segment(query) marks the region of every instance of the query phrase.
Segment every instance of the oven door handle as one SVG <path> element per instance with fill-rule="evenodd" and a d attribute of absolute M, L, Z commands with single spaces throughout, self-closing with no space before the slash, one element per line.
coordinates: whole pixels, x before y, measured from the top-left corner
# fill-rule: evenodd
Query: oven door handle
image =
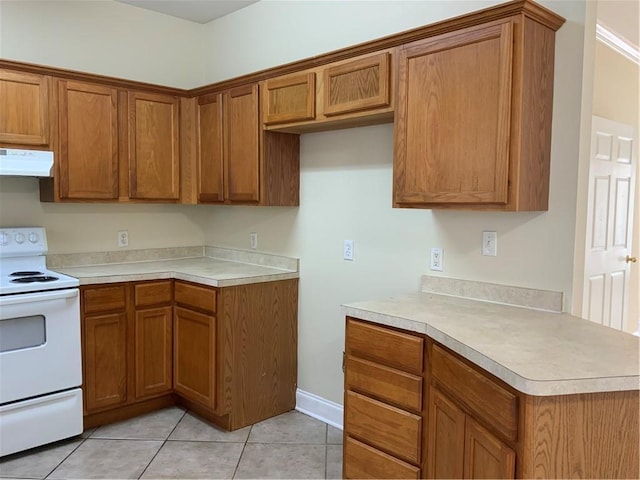
<path fill-rule="evenodd" d="M 4 297 L 0 297 L 0 306 L 12 305 L 33 302 L 38 302 L 63 299 L 73 298 L 78 296 L 78 288 L 65 290 L 48 292 L 40 292 L 36 293 L 15 295 Z"/>

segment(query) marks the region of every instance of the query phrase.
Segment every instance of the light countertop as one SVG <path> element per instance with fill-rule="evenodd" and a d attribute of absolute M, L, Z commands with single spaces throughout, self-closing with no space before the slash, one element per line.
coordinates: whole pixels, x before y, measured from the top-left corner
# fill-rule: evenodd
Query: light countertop
<path fill-rule="evenodd" d="M 537 396 L 614 391 L 636 390 L 640 389 L 640 372 L 639 361 L 640 339 L 630 334 L 611 329 L 565 313 L 556 313 L 432 293 L 421 292 L 382 300 L 361 302 L 343 305 L 343 314 L 361 319 L 424 334 L 439 342 L 524 393 Z"/>
<path fill-rule="evenodd" d="M 55 270 L 79 279 L 81 285 L 163 279 L 176 279 L 194 282 L 215 287 L 224 287 L 247 284 L 298 278 L 299 274 L 297 270 L 273 267 L 209 257 L 196 257 L 154 261 L 145 261 L 55 268 Z"/>

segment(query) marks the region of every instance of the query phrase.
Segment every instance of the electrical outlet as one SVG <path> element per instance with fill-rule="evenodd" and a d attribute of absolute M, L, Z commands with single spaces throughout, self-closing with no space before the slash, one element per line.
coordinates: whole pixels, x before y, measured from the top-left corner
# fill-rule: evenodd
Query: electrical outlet
<path fill-rule="evenodd" d="M 250 235 L 250 248 L 255 250 L 256 248 L 257 250 L 258 242 L 258 236 L 257 232 L 251 232 Z"/>
<path fill-rule="evenodd" d="M 497 256 L 497 231 L 483 231 L 482 234 L 482 248 L 481 246 L 482 255 L 487 256 Z"/>
<path fill-rule="evenodd" d="M 118 232 L 118 246 L 121 247 L 127 247 L 129 243 L 128 236 L 128 232 L 127 230 L 123 230 Z"/>
<path fill-rule="evenodd" d="M 431 249 L 430 269 L 433 271 L 443 271 L 443 248 L 435 247 Z"/>
<path fill-rule="evenodd" d="M 346 260 L 353 261 L 354 257 L 354 244 L 353 240 L 344 240 L 343 252 L 343 256 L 344 260 Z"/>

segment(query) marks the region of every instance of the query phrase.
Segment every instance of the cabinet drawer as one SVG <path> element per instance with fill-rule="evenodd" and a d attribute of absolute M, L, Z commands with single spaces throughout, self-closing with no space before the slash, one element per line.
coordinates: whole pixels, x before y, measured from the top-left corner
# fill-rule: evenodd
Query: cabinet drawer
<path fill-rule="evenodd" d="M 420 469 L 416 467 L 349 437 L 346 440 L 344 452 L 345 456 L 345 478 L 354 479 L 377 479 L 381 478 L 390 479 L 420 479 Z"/>
<path fill-rule="evenodd" d="M 400 371 L 368 361 L 348 356 L 346 363 L 346 388 L 362 392 L 405 408 L 419 412 L 422 408 L 422 378 L 411 374 Z"/>
<path fill-rule="evenodd" d="M 347 434 L 364 439 L 372 445 L 405 460 L 418 464 L 420 460 L 421 422 L 421 417 L 354 392 L 348 390 L 346 396 L 345 421 Z"/>
<path fill-rule="evenodd" d="M 480 418 L 510 439 L 515 440 L 517 432 L 517 397 L 493 381 L 444 350 L 435 344 L 432 351 L 432 374 L 435 379 L 456 398 L 471 410 L 474 415 Z"/>
<path fill-rule="evenodd" d="M 135 305 L 137 307 L 153 305 L 166 303 L 170 303 L 172 299 L 172 282 L 169 280 L 165 281 L 136 284 L 134 289 Z"/>
<path fill-rule="evenodd" d="M 390 103 L 390 68 L 389 53 L 383 53 L 377 55 L 366 57 L 336 66 L 327 68 L 324 72 L 324 114 L 328 116 L 348 113 L 363 110 L 387 107 Z"/>
<path fill-rule="evenodd" d="M 125 285 L 116 285 L 107 287 L 89 288 L 84 290 L 82 298 L 83 300 L 83 311 L 88 314 L 91 313 L 125 309 L 126 298 Z"/>
<path fill-rule="evenodd" d="M 374 361 L 381 364 L 418 375 L 423 374 L 424 340 L 420 337 L 400 332 L 348 318 L 346 330 L 346 343 L 347 353 L 353 355 Z"/>
<path fill-rule="evenodd" d="M 179 304 L 211 313 L 215 313 L 216 309 L 216 290 L 212 288 L 203 287 L 181 282 L 175 282 L 175 302 Z"/>

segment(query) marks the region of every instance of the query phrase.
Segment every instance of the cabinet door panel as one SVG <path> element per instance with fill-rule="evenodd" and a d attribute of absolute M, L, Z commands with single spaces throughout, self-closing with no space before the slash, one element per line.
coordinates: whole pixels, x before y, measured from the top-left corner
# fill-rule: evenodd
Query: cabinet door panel
<path fill-rule="evenodd" d="M 328 116 L 348 113 L 356 111 L 388 106 L 390 102 L 390 94 L 389 83 L 390 79 L 389 60 L 389 53 L 385 53 L 328 68 L 324 72 L 324 114 Z"/>
<path fill-rule="evenodd" d="M 174 389 L 178 394 L 212 409 L 216 407 L 215 382 L 215 344 L 216 336 L 215 332 L 216 322 L 213 316 L 205 315 L 182 308 L 176 306 L 174 314 Z"/>
<path fill-rule="evenodd" d="M 463 472 L 463 460 L 465 437 L 465 413 L 435 388 L 431 388 L 430 392 L 429 405 L 427 468 L 428 478 L 462 478 Z"/>
<path fill-rule="evenodd" d="M 130 197 L 134 199 L 159 200 L 177 200 L 179 196 L 179 176 L 178 113 L 179 105 L 177 97 L 136 92 L 129 92 L 129 139 Z"/>
<path fill-rule="evenodd" d="M 263 97 L 263 121 L 266 125 L 315 119 L 315 73 L 306 73 L 267 80 L 264 84 Z"/>
<path fill-rule="evenodd" d="M 84 357 L 84 390 L 85 406 L 87 411 L 118 405 L 126 401 L 127 358 L 126 335 L 126 314 L 124 312 L 101 315 L 88 316 L 83 319 Z"/>
<path fill-rule="evenodd" d="M 349 435 L 365 440 L 372 445 L 393 455 L 416 464 L 420 462 L 422 421 L 421 417 L 353 392 L 347 390 L 346 399 L 345 418 L 346 430 Z"/>
<path fill-rule="evenodd" d="M 467 417 L 466 421 L 465 438 L 464 467 L 464 478 L 475 479 L 503 479 L 514 478 L 515 472 L 515 453 L 490 433 L 471 418 Z"/>
<path fill-rule="evenodd" d="M 420 469 L 416 467 L 349 437 L 346 438 L 344 451 L 345 459 L 345 478 L 350 479 L 420 479 Z"/>
<path fill-rule="evenodd" d="M 60 197 L 71 199 L 118 199 L 118 121 L 117 90 L 99 85 L 67 81 L 58 81 L 59 98 L 60 164 Z"/>
<path fill-rule="evenodd" d="M 172 306 L 136 311 L 134 332 L 135 338 L 135 389 L 136 398 L 170 392 L 172 388 Z"/>
<path fill-rule="evenodd" d="M 226 185 L 225 198 L 231 202 L 254 203 L 259 201 L 259 122 L 258 99 L 258 85 L 244 86 L 224 93 L 224 131 L 225 171 Z"/>
<path fill-rule="evenodd" d="M 224 202 L 224 190 L 223 183 L 224 179 L 223 158 L 223 105 L 222 94 L 211 94 L 198 98 L 197 117 L 197 152 L 199 187 L 198 194 L 198 202 Z"/>
<path fill-rule="evenodd" d="M 0 70 L 0 142 L 5 143 L 23 145 L 37 145 L 44 146 L 49 144 L 50 138 L 49 111 L 49 88 L 50 78 L 42 75 Z"/>
<path fill-rule="evenodd" d="M 399 62 L 399 90 L 395 129 L 396 133 L 394 184 L 394 199 L 396 203 L 488 203 L 507 204 L 509 153 L 512 65 L 512 24 L 508 22 L 445 35 L 408 45 L 401 50 Z"/>

